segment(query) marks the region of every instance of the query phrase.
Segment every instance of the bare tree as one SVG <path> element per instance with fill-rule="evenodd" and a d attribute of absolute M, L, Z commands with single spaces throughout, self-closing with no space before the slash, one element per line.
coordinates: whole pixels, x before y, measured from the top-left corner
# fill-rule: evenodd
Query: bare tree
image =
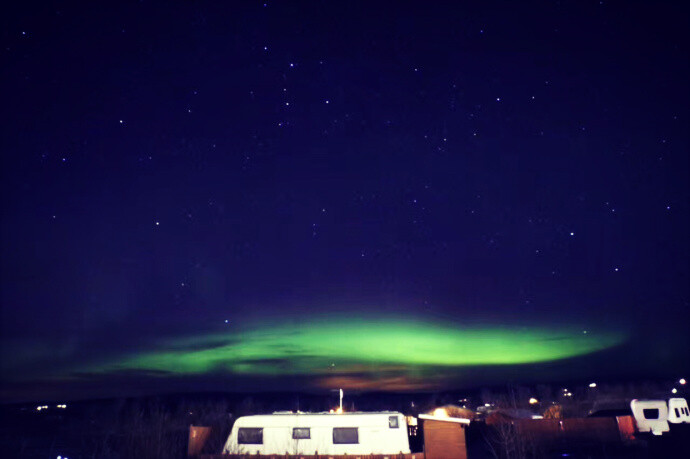
<path fill-rule="evenodd" d="M 520 393 L 524 396 L 527 390 L 519 388 L 511 387 L 505 395 L 496 398 L 497 411 L 493 413 L 494 418 L 494 422 L 490 422 L 487 426 L 484 437 L 493 456 L 497 459 L 524 459 L 538 457 L 536 445 L 532 437 L 526 432 L 520 429 L 518 424 L 506 414 L 501 413 L 501 410 L 516 410 L 523 404 L 519 403 L 519 399 L 517 394 Z"/>

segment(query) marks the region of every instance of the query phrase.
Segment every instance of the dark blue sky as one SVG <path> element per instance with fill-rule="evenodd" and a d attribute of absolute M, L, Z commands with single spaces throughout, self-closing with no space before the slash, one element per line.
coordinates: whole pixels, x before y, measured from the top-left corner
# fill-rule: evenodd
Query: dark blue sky
<path fill-rule="evenodd" d="M 276 317 L 303 318 L 340 313 L 461 321 L 508 328 L 527 323 L 551 326 L 601 327 L 627 333 L 625 343 L 578 366 L 615 377 L 668 376 L 688 367 L 689 246 L 688 129 L 688 13 L 679 2 L 577 1 L 545 2 L 265 2 L 198 2 L 21 2 L 1 18 L 2 137 L 0 340 L 3 400 L 98 386 L 107 395 L 115 378 L 105 373 L 79 380 L 77 372 L 125 354 L 166 350 L 160 340 L 216 333 L 228 325 Z M 566 364 L 559 370 L 530 369 L 533 378 L 573 378 Z M 512 369 L 491 374 L 498 384 L 520 372 Z M 171 376 L 155 383 L 161 390 L 180 386 Z M 203 374 L 185 388 L 207 387 Z M 136 389 L 140 374 L 123 376 Z"/>

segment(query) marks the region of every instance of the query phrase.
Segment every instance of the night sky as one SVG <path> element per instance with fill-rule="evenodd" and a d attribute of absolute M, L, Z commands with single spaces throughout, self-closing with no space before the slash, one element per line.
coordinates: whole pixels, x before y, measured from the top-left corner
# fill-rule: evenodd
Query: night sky
<path fill-rule="evenodd" d="M 676 377 L 689 370 L 690 243 L 688 14 L 681 2 L 572 0 L 543 2 L 209 2 L 17 2 L 0 18 L 2 103 L 1 118 L 0 399 L 106 396 L 173 391 L 321 390 L 332 389 L 435 390 L 511 382 Z"/>

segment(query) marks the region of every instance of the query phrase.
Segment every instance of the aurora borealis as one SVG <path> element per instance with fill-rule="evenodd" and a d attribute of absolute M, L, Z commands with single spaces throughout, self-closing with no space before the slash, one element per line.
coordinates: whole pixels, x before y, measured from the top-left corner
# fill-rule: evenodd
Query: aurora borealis
<path fill-rule="evenodd" d="M 690 104 L 687 13 L 678 2 L 433 2 L 179 1 L 99 2 L 13 2 L 0 18 L 0 75 L 5 89 L 0 130 L 0 401 L 124 396 L 170 392 L 363 389 L 400 391 L 472 388 L 513 383 L 677 377 L 690 371 L 687 317 L 690 306 Z"/>
<path fill-rule="evenodd" d="M 160 349 L 135 355 L 103 367 L 101 371 L 124 370 L 149 370 L 183 374 L 225 371 L 232 373 L 265 374 L 295 374 L 312 375 L 347 372 L 349 367 L 358 367 L 362 365 L 400 365 L 408 367 L 456 367 L 468 365 L 511 365 L 549 361 L 583 355 L 608 348 L 623 342 L 624 336 L 622 332 L 586 333 L 579 329 L 568 330 L 529 328 L 482 328 L 464 329 L 458 326 L 420 321 L 398 321 L 385 319 L 361 321 L 332 317 L 316 323 L 303 322 L 296 326 L 261 328 L 244 332 L 233 332 L 182 339 L 162 344 Z"/>

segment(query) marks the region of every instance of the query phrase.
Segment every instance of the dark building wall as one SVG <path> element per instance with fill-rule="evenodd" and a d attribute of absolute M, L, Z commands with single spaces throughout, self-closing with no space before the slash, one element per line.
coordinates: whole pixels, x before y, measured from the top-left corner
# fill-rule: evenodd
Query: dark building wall
<path fill-rule="evenodd" d="M 424 420 L 424 438 L 426 459 L 467 459 L 467 454 L 465 432 L 464 428 L 460 423 L 442 421 L 428 420 Z"/>

